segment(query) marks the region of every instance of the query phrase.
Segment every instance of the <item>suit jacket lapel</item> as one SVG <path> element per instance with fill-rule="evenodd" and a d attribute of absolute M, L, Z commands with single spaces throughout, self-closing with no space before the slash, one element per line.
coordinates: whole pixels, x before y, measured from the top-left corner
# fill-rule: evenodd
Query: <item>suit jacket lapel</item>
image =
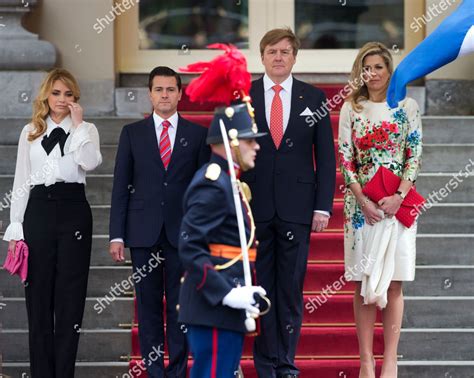
<path fill-rule="evenodd" d="M 293 78 L 290 115 L 287 127 L 283 136 L 282 144 L 285 140 L 285 139 L 291 131 L 292 132 L 293 128 L 297 127 L 300 110 L 300 105 L 304 99 L 303 92 L 304 94 L 304 87 L 300 83 L 300 82 Z"/>
<path fill-rule="evenodd" d="M 264 88 L 263 83 L 263 77 L 255 82 L 255 90 L 253 98 L 252 96 L 253 107 L 262 111 L 258 116 L 258 122 L 257 126 L 260 132 L 265 132 L 270 133 L 269 126 L 266 119 L 265 106 Z"/>
<path fill-rule="evenodd" d="M 186 143 L 189 144 L 186 137 L 187 132 L 187 128 L 180 115 L 178 115 L 178 121 L 176 133 L 176 136 L 172 150 L 170 161 L 168 168 L 169 172 L 176 163 L 176 161 L 183 152 L 183 148 L 185 147 Z"/>
<path fill-rule="evenodd" d="M 153 116 L 151 114 L 145 121 L 145 143 L 149 152 L 149 156 L 152 156 L 153 160 L 159 165 L 160 169 L 164 170 L 164 166 L 161 159 L 159 148 L 159 143 L 156 132 Z"/>

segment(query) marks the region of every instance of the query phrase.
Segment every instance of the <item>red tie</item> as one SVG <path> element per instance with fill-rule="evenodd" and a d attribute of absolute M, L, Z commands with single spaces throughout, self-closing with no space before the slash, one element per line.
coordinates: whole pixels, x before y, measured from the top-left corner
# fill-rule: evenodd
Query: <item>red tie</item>
<path fill-rule="evenodd" d="M 283 108 L 282 101 L 279 94 L 282 89 L 281 85 L 274 85 L 272 88 L 275 93 L 272 101 L 270 117 L 270 129 L 273 141 L 277 149 L 278 149 L 281 143 L 283 136 Z"/>
<path fill-rule="evenodd" d="M 160 155 L 165 169 L 167 169 L 170 161 L 171 155 L 171 145 L 169 137 L 168 130 L 171 125 L 170 121 L 164 120 L 162 123 L 163 129 L 160 138 L 159 143 Z"/>

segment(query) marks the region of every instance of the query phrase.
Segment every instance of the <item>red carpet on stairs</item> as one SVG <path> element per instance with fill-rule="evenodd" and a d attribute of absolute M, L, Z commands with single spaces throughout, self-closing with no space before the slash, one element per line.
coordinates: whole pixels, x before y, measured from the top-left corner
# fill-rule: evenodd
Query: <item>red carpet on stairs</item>
<path fill-rule="evenodd" d="M 303 325 L 297 351 L 297 365 L 301 372 L 300 378 L 358 378 L 358 346 L 352 308 L 352 295 L 355 285 L 344 278 L 343 227 L 343 197 L 344 187 L 342 175 L 338 171 L 333 213 L 327 232 L 311 235 L 308 267 L 304 287 L 304 310 Z M 190 102 L 184 94 L 179 108 L 185 118 L 207 127 L 211 123 L 214 104 L 197 105 Z M 132 330 L 132 345 L 130 365 L 131 376 L 144 378 L 146 374 L 139 368 L 140 360 L 140 353 L 138 341 L 138 330 L 135 326 Z M 241 363 L 245 378 L 257 378 L 251 357 L 253 338 L 249 337 L 245 340 L 243 356 Z M 374 351 L 376 355 L 383 355 L 383 336 L 380 324 L 377 324 L 374 340 Z M 326 92 L 327 97 L 331 97 L 340 90 L 342 85 L 317 85 Z M 339 118 L 339 114 L 331 114 L 331 123 L 336 141 Z M 379 311 L 376 322 L 381 323 L 381 315 Z M 380 365 L 376 372 L 380 375 Z M 137 323 L 136 313 L 133 321 Z M 190 368 L 192 365 L 192 358 L 190 358 Z"/>
<path fill-rule="evenodd" d="M 330 359 L 324 360 L 307 359 L 298 361 L 298 365 L 301 371 L 300 378 L 358 378 L 358 361 L 353 359 Z M 253 366 L 253 361 L 249 359 L 241 359 L 241 365 L 243 372 L 245 378 L 257 378 L 257 375 Z M 130 363 L 130 371 L 133 377 L 148 378 L 142 367 L 139 360 L 132 360 Z M 378 362 L 376 372 L 377 376 L 379 376 L 381 372 L 381 366 Z M 192 360 L 189 361 L 188 368 L 188 373 L 192 366 Z"/>

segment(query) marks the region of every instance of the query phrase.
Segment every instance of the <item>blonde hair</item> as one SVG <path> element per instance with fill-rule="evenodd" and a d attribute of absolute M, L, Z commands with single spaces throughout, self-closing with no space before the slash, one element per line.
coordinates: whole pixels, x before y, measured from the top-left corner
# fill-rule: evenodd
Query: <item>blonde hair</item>
<path fill-rule="evenodd" d="M 287 28 L 281 28 L 273 29 L 267 32 L 263 37 L 260 42 L 260 53 L 262 57 L 266 47 L 276 44 L 284 39 L 288 39 L 292 47 L 293 51 L 293 55 L 296 57 L 298 50 L 300 46 L 300 40 L 289 27 Z"/>
<path fill-rule="evenodd" d="M 356 87 L 347 98 L 346 101 L 350 101 L 352 107 L 356 112 L 360 112 L 363 108 L 360 102 L 369 98 L 368 88 L 364 82 L 362 81 L 364 76 L 363 67 L 365 58 L 369 56 L 377 55 L 383 58 L 390 75 L 393 73 L 393 61 L 391 53 L 383 43 L 377 42 L 368 42 L 360 49 L 353 65 L 350 77 L 351 83 L 356 83 Z M 388 81 L 385 90 L 386 91 L 388 87 Z"/>
<path fill-rule="evenodd" d="M 31 123 L 34 129 L 28 134 L 28 141 L 33 141 L 44 133 L 47 128 L 46 119 L 50 111 L 48 102 L 48 98 L 51 94 L 54 83 L 58 80 L 62 81 L 72 92 L 76 103 L 80 98 L 80 90 L 77 82 L 73 75 L 67 70 L 60 68 L 55 68 L 49 72 L 43 81 L 40 87 L 39 92 L 33 103 L 33 111 Z"/>

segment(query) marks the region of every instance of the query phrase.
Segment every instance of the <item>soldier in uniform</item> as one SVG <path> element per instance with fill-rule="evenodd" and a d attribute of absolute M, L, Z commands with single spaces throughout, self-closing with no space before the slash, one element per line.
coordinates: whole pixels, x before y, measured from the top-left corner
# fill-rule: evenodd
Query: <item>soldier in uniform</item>
<path fill-rule="evenodd" d="M 208 132 L 207 143 L 211 145 L 212 153 L 210 162 L 197 171 L 184 197 L 184 215 L 180 232 L 179 255 L 185 270 L 179 300 L 179 321 L 185 324 L 187 337 L 194 359 L 194 364 L 191 371 L 191 377 L 207 377 L 230 378 L 236 376 L 242 351 L 244 336 L 247 331 L 244 323 L 248 314 L 259 314 L 259 309 L 254 294 L 266 295 L 265 290 L 259 286 L 245 286 L 238 226 L 228 163 L 218 120 L 223 120 L 227 132 L 231 140 L 232 154 L 237 177 L 243 171 L 253 168 L 259 146 L 256 139 L 267 133 L 259 133 L 249 111 L 248 104 L 242 104 L 217 109 Z M 242 193 L 246 191 L 238 181 L 240 190 L 245 229 L 249 247 L 249 260 L 254 263 L 256 255 L 253 239 L 253 219 L 247 199 Z"/>

